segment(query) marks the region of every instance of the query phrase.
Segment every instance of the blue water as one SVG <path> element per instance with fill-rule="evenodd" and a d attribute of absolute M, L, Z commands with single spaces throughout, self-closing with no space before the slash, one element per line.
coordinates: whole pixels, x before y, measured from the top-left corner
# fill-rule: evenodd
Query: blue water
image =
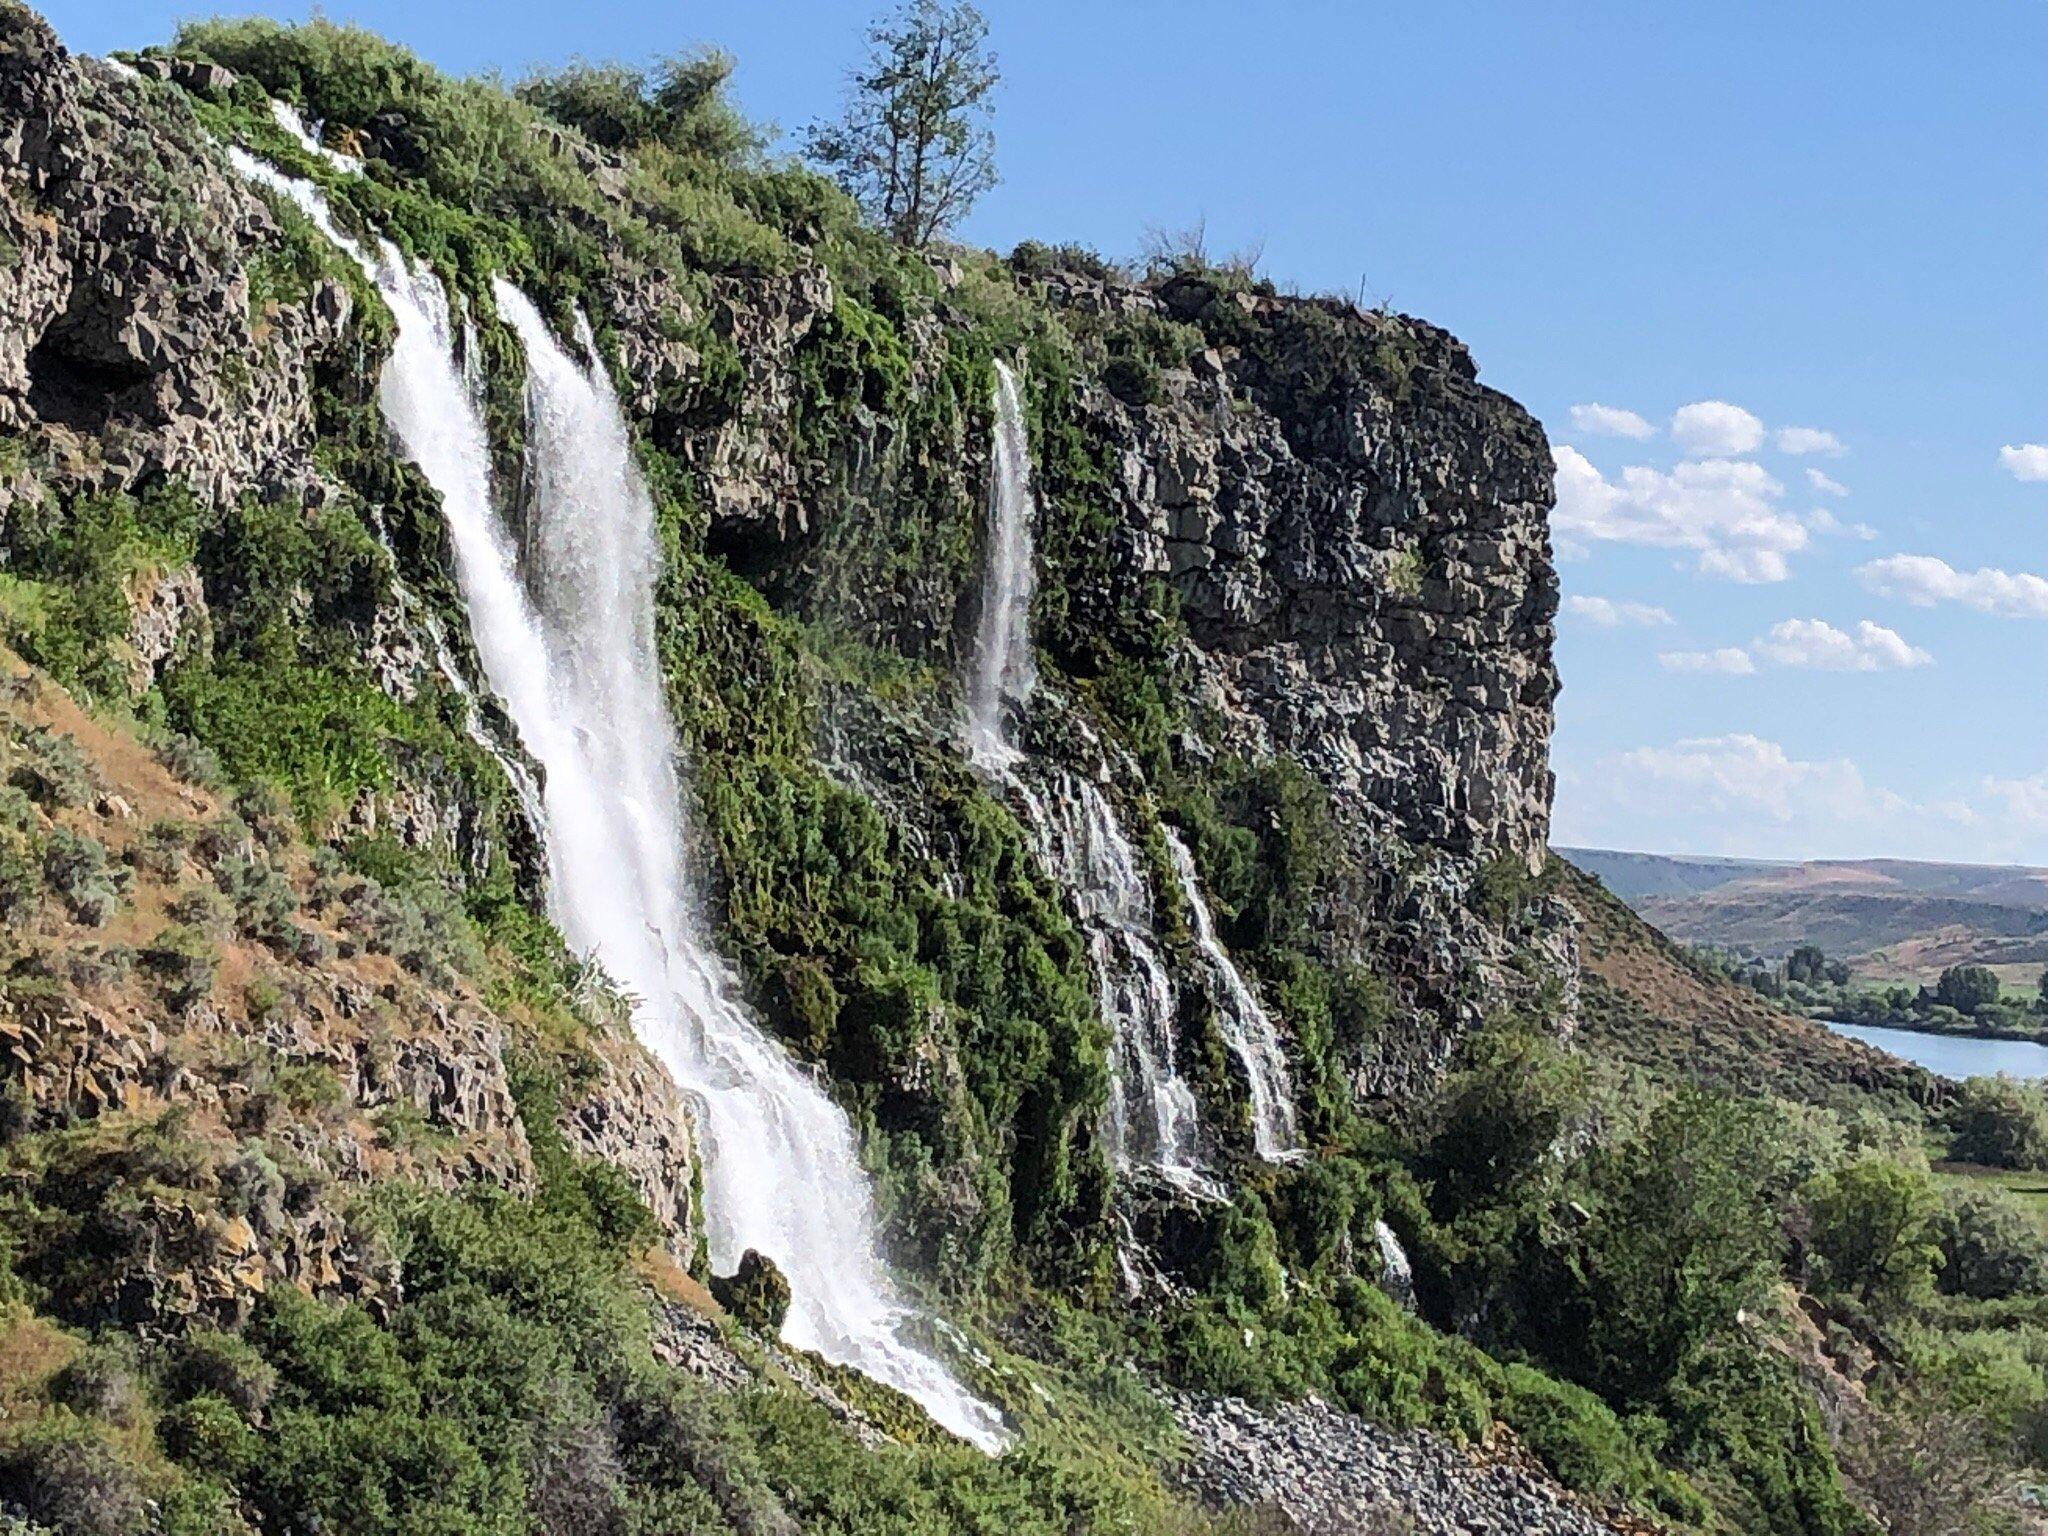
<path fill-rule="evenodd" d="M 1829 1021 L 1829 1027 L 1840 1034 L 1865 1043 L 1923 1067 L 1942 1076 L 1954 1079 L 2002 1074 L 2024 1078 L 2048 1078 L 2048 1046 L 2028 1042 L 1929 1034 L 1912 1031 Z"/>

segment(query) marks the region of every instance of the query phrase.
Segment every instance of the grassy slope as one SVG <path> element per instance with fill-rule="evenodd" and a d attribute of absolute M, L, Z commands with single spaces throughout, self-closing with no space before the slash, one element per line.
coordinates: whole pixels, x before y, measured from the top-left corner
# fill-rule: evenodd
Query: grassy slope
<path fill-rule="evenodd" d="M 1780 1009 L 1761 996 L 1693 965 L 1684 951 L 1581 870 L 1562 860 L 1562 892 L 1585 920 L 1581 938 L 1584 972 L 1580 1040 L 1590 1049 L 1640 1068 L 1656 1079 L 1746 1093 L 1764 1091 L 1811 1102 L 1824 1101 L 1847 1089 L 1918 1101 L 1930 1090 L 1929 1075 Z"/>
<path fill-rule="evenodd" d="M 0 781 L 45 782 L 32 770 L 61 742 L 66 789 L 32 798 L 8 787 L 2 852 L 31 851 L 0 943 L 0 1048 L 34 1049 L 0 1070 L 0 1484 L 55 1531 L 143 1529 L 128 1518 L 154 1500 L 167 1536 L 214 1536 L 316 1517 L 348 1530 L 471 1533 L 610 1512 L 648 1529 L 783 1531 L 789 1514 L 820 1532 L 1108 1529 L 1182 1536 L 1254 1529 L 1204 1516 L 1167 1492 L 1155 1467 L 1176 1449 L 1165 1412 L 1098 1350 L 1076 1347 L 1073 1365 L 1003 1356 L 995 1386 L 1030 1442 L 1020 1458 L 990 1463 L 843 1372 L 826 1374 L 905 1443 L 873 1452 L 779 1372 L 761 1342 L 719 1324 L 740 1358 L 768 1362 L 759 1389 L 724 1395 L 656 1362 L 649 1327 L 662 1298 L 719 1316 L 715 1303 L 659 1249 L 648 1214 L 606 1166 L 579 1160 L 546 1123 L 565 1085 L 595 1069 L 587 1054 L 629 1055 L 496 948 L 435 957 L 395 955 L 282 819 L 255 837 L 219 784 L 171 768 L 122 715 L 92 711 L 0 649 Z M 481 1044 L 526 1062 L 504 1121 L 432 1123 L 408 1105 L 364 1103 L 362 1085 L 325 1067 L 413 1043 L 459 1054 L 478 1042 L 445 1034 L 461 1017 L 492 1019 Z M 237 858 L 275 871 L 297 929 L 323 939 L 300 959 L 234 911 L 206 932 L 208 965 L 176 1002 L 147 960 L 187 901 Z M 118 895 L 82 918 L 57 884 L 21 885 L 58 829 L 106 848 Z M 358 1249 L 393 1256 L 392 1285 L 364 1307 L 290 1218 L 310 1200 Z M 197 1297 L 197 1312 L 138 1345 L 126 1310 L 139 1294 Z M 166 1063 L 109 1092 L 91 1084 L 109 1061 Z M 245 1186 L 272 1163 L 282 1169 L 285 1213 Z M 544 1425 L 568 1450 L 529 1447 Z M 167 856 L 161 827 L 192 829 Z M 274 1042 L 296 1040 L 313 1054 L 302 1062 Z"/>

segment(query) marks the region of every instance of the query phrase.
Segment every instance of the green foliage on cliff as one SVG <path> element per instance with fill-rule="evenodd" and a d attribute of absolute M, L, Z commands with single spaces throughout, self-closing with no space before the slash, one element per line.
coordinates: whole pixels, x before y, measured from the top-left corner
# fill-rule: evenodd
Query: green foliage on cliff
<path fill-rule="evenodd" d="M 1018 1254 L 1063 1283 L 1091 1285 L 1103 1278 L 1102 1226 L 1107 1176 L 1092 1131 L 1105 1091 L 1103 1031 L 1091 1005 L 1081 944 L 1032 861 L 1021 828 L 955 758 L 906 736 L 948 864 L 913 848 L 865 796 L 831 777 L 818 757 L 826 695 L 836 681 L 796 628 L 729 573 L 675 550 L 664 575 L 662 652 L 685 745 L 694 760 L 719 766 L 698 781 L 697 808 L 717 850 L 717 876 L 728 933 L 774 1020 L 799 1051 L 827 1064 L 852 1098 L 882 1164 L 888 1211 L 933 1274 L 969 1293 L 1002 1277 Z M 958 1065 L 920 1085 L 908 1080 L 907 1064 L 926 1059 Z"/>

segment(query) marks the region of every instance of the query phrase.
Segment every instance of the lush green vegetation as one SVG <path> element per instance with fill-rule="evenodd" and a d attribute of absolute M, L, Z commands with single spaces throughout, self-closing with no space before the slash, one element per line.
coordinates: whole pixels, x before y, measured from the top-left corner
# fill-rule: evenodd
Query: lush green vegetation
<path fill-rule="evenodd" d="M 0 1481 L 29 1517 L 51 1531 L 176 1536 L 305 1528 L 360 1533 L 638 1531 L 914 1533 L 1222 1530 L 1172 1501 L 1132 1451 L 1161 1435 L 1156 1412 L 1071 1402 L 1069 1412 L 1110 1414 L 1091 1434 L 1038 1441 L 998 1463 L 951 1441 L 866 1451 L 820 1406 L 772 1387 L 735 1395 L 657 1364 L 650 1351 L 650 1305 L 630 1266 L 652 1223 L 613 1169 L 543 1152 L 541 1192 L 532 1203 L 489 1188 L 459 1198 L 394 1187 L 377 1192 L 358 1214 L 363 1240 L 379 1244 L 404 1267 L 404 1300 L 381 1308 L 316 1301 L 283 1286 L 230 1331 L 201 1327 L 137 1348 L 87 1280 L 91 1257 L 64 1249 L 111 1238 L 108 1193 L 125 1188 L 141 1210 L 217 1208 L 231 1189 L 219 1150 L 189 1139 L 174 1116 L 13 1139 L 0 1160 L 10 1262 L 0 1273 L 0 1402 Z M 550 1145 L 545 1119 L 533 1118 L 537 1152 Z"/>

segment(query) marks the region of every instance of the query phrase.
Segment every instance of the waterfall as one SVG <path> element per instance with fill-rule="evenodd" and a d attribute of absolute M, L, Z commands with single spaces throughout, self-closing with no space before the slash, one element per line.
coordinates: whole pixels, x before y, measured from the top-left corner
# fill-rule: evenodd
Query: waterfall
<path fill-rule="evenodd" d="M 1034 767 L 1035 784 L 1009 732 L 1014 716 L 1028 706 L 1037 682 L 1029 629 L 1034 583 L 1029 445 L 1020 392 L 1012 370 L 998 361 L 980 627 L 967 676 L 964 744 L 972 762 L 1021 804 L 1040 858 L 1062 887 L 1088 942 L 1099 1004 L 1114 1031 L 1105 1140 L 1114 1167 L 1148 1167 L 1189 1192 L 1218 1197 L 1221 1189 L 1201 1169 L 1199 1108 L 1176 1063 L 1178 993 L 1157 945 L 1152 897 L 1142 866 L 1107 797 L 1094 783 L 1055 767 Z"/>
<path fill-rule="evenodd" d="M 1225 1041 L 1246 1072 L 1256 1152 L 1267 1161 L 1283 1160 L 1298 1153 L 1298 1130 L 1295 1105 L 1284 1052 L 1275 1023 L 1216 935 L 1211 911 L 1201 891 L 1192 857 L 1178 833 L 1169 827 L 1165 833 L 1176 879 L 1192 919 L 1196 939 L 1213 981 L 1212 991 Z"/>
<path fill-rule="evenodd" d="M 1379 1258 L 1379 1283 L 1392 1299 L 1411 1312 L 1415 1309 L 1416 1300 L 1413 1270 L 1410 1259 L 1395 1233 L 1383 1219 L 1374 1222 L 1374 1236 Z"/>
<path fill-rule="evenodd" d="M 1155 939 L 1156 924 L 1149 884 L 1109 800 L 1097 785 L 1065 771 L 1053 771 L 1044 791 L 1013 778 L 1042 860 L 1058 877 L 1087 940 L 1099 1002 L 1114 1031 L 1105 1142 L 1114 1167 L 1149 1167 L 1189 1193 L 1220 1198 L 1222 1189 L 1202 1170 L 1200 1120 L 1196 1100 L 1175 1062 L 1179 995 Z"/>
<path fill-rule="evenodd" d="M 1013 764 L 1018 754 L 1008 738 L 1009 717 L 1028 703 L 1037 681 L 1030 632 L 1030 616 L 1035 586 L 1028 435 L 1017 381 L 1008 366 L 997 360 L 990 482 L 987 495 L 988 552 L 984 569 L 980 629 L 966 692 L 968 749 L 974 762 L 990 770 Z"/>
<path fill-rule="evenodd" d="M 374 255 L 338 231 L 318 189 L 230 150 L 243 171 L 292 197 L 370 274 L 398 321 L 398 335 L 378 387 L 384 413 L 405 452 L 440 493 L 477 652 L 526 749 L 545 771 L 541 808 L 551 914 L 574 949 L 593 955 L 632 1001 L 636 1031 L 699 1105 L 710 1247 L 721 1269 L 752 1247 L 776 1260 L 792 1286 L 785 1338 L 912 1395 L 942 1424 L 992 1452 L 1006 1441 L 999 1417 L 902 1335 L 913 1316 L 897 1296 L 876 1250 L 874 1213 L 851 1126 L 817 1081 L 753 1024 L 705 937 L 687 871 L 675 740 L 656 659 L 652 594 L 658 563 L 651 502 L 635 467 L 625 423 L 601 365 L 571 359 L 523 295 L 500 282 L 496 300 L 527 349 L 530 554 L 524 564 L 493 509 L 486 427 L 462 375 L 446 293 L 430 275 L 414 273 L 387 242 Z"/>

